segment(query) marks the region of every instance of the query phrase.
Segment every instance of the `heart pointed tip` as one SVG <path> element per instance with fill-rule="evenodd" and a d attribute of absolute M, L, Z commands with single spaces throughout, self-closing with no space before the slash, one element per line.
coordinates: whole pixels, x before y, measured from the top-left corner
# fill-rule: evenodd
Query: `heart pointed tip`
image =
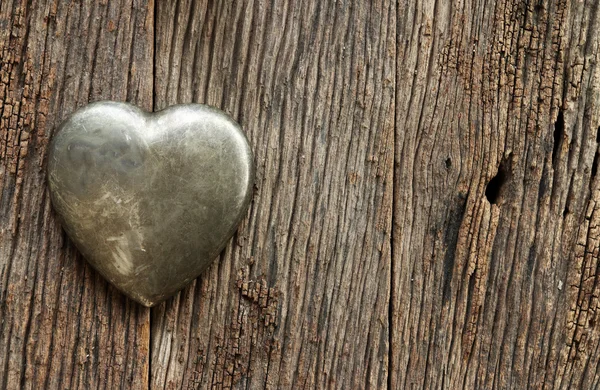
<path fill-rule="evenodd" d="M 160 303 L 160 301 L 155 301 L 141 297 L 133 300 L 145 307 L 150 308 L 154 307 Z"/>

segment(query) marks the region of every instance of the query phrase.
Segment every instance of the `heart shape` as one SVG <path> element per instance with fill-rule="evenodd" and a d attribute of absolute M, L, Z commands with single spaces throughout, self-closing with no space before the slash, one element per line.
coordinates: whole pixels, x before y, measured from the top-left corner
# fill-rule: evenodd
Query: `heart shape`
<path fill-rule="evenodd" d="M 131 298 L 150 308 L 174 294 L 202 273 L 225 246 L 245 214 L 251 198 L 254 176 L 253 156 L 247 140 L 238 124 L 223 112 L 205 105 L 196 104 L 176 105 L 155 113 L 148 113 L 130 104 L 114 102 L 97 102 L 79 109 L 63 122 L 51 142 L 48 165 L 48 179 L 52 202 L 67 233 L 90 264 L 111 283 Z"/>

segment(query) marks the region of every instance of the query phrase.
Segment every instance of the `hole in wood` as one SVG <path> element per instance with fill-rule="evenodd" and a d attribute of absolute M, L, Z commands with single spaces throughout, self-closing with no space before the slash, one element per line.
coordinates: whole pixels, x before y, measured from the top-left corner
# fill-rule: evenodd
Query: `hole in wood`
<path fill-rule="evenodd" d="M 564 118 L 563 111 L 560 109 L 555 123 L 553 137 L 554 141 L 553 146 L 552 163 L 555 164 L 560 145 L 561 140 L 563 139 L 564 133 Z"/>
<path fill-rule="evenodd" d="M 596 176 L 597 172 L 599 156 L 600 149 L 599 151 L 598 147 L 597 147 L 592 166 L 591 171 L 591 177 L 593 178 Z M 596 142 L 600 144 L 600 129 L 599 127 L 596 136 Z"/>
<path fill-rule="evenodd" d="M 491 179 L 486 188 L 485 195 L 490 204 L 496 204 L 499 198 L 500 193 L 502 188 L 506 181 L 507 176 L 504 162 L 502 162 L 499 167 L 497 174 Z"/>

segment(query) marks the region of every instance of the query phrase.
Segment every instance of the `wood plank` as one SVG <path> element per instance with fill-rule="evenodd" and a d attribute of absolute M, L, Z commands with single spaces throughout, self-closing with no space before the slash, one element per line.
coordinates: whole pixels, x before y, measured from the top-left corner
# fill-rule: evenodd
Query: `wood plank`
<path fill-rule="evenodd" d="M 500 0 L 471 2 L 426 0 L 418 2 L 401 2 L 398 9 L 397 128 L 393 248 L 391 388 L 520 389 L 530 388 L 593 389 L 600 388 L 598 297 L 600 293 L 599 267 L 600 179 L 597 174 L 600 136 L 598 23 L 600 19 L 598 1 L 519 2 Z"/>
<path fill-rule="evenodd" d="M 47 143 L 57 123 L 78 106 L 102 98 L 131 101 L 152 109 L 154 5 L 141 0 L 79 3 L 3 0 L 0 4 L 0 388 L 323 388 L 600 388 L 598 240 L 600 185 L 597 176 L 600 137 L 598 47 L 599 8 L 595 2 L 561 0 L 533 4 L 495 0 L 491 2 L 420 2 L 283 0 L 226 2 L 187 0 L 157 3 L 155 108 L 191 100 L 220 106 L 244 125 L 255 151 L 258 170 L 255 200 L 236 237 L 205 276 L 172 300 L 150 312 L 128 301 L 85 265 L 55 221 L 46 192 L 44 176 Z"/>
<path fill-rule="evenodd" d="M 62 232 L 51 209 L 45 183 L 47 145 L 56 125 L 70 112 L 89 101 L 103 99 L 130 100 L 148 109 L 152 109 L 153 41 L 153 2 L 141 0 L 63 2 L 59 1 L 2 0 L 0 7 L 0 389 L 148 388 L 150 323 L 149 311 L 125 299 L 88 267 Z"/>
<path fill-rule="evenodd" d="M 151 388 L 341 388 L 384 388 L 387 384 L 389 346 L 388 317 L 391 271 L 391 234 L 395 99 L 395 2 L 389 0 L 329 2 L 313 0 L 285 1 L 196 1 L 157 2 L 155 107 L 159 109 L 175 103 L 200 102 L 220 107 L 237 119 L 248 134 L 258 167 L 254 202 L 233 241 L 206 274 L 179 296 L 152 310 L 152 341 Z"/>

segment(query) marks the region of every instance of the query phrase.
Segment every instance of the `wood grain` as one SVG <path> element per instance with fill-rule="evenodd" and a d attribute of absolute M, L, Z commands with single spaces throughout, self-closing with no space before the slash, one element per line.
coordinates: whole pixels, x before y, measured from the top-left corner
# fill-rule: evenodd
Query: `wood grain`
<path fill-rule="evenodd" d="M 0 4 L 0 371 L 0 389 L 148 388 L 150 323 L 149 311 L 125 299 L 86 265 L 59 227 L 52 211 L 45 183 L 45 160 L 48 143 L 56 125 L 70 112 L 89 101 L 103 99 L 130 100 L 148 109 L 152 109 L 153 3 L 144 1 L 79 2 L 2 0 Z"/>
<path fill-rule="evenodd" d="M 598 207 L 600 184 L 597 174 L 600 114 L 599 106 L 598 37 L 599 8 L 597 1 L 540 1 L 442 2 L 425 0 L 416 3 L 406 2 L 398 7 L 397 125 L 394 217 L 390 384 L 392 388 L 463 389 L 596 389 L 600 387 L 598 299 L 600 288 L 598 261 Z"/>
<path fill-rule="evenodd" d="M 239 121 L 248 135 L 255 154 L 257 173 L 255 197 L 244 223 L 217 263 L 180 296 L 153 310 L 151 388 L 382 388 L 387 385 L 389 347 L 388 319 L 391 272 L 391 234 L 395 100 L 395 3 L 387 0 L 369 2 L 269 1 L 181 1 L 157 3 L 155 109 L 182 102 L 201 102 L 219 106 Z"/>
<path fill-rule="evenodd" d="M 393 389 L 600 389 L 600 260 L 600 180 L 597 175 L 600 150 L 599 2 L 595 0 L 489 1 L 242 0 L 238 1 L 179 0 L 153 3 L 139 0 L 65 2 L 0 0 L 0 388 L 284 389 L 288 388 Z M 257 178 L 254 200 L 237 234 L 209 271 L 176 297 L 150 311 L 133 304 L 112 289 L 83 262 L 55 222 L 46 193 L 44 176 L 46 147 L 55 125 L 76 107 L 101 98 L 132 101 L 150 110 L 187 102 L 209 103 L 225 110 L 241 123 L 255 151 Z"/>

